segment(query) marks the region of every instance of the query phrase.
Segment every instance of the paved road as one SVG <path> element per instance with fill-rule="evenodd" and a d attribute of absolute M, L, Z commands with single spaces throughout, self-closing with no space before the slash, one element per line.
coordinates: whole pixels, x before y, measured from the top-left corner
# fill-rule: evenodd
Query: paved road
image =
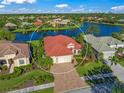
<path fill-rule="evenodd" d="M 95 85 L 94 87 L 90 87 L 79 89 L 66 92 L 62 92 L 65 93 L 112 93 L 112 88 L 117 84 L 112 82 L 111 83 L 107 83 Z"/>
<path fill-rule="evenodd" d="M 107 59 L 105 59 L 105 63 L 112 69 L 113 73 L 113 75 L 117 76 L 119 80 L 124 82 L 124 66 L 123 68 L 120 64 L 114 65 L 116 64 L 112 65 L 111 66 L 111 61 L 110 61 Z"/>
<path fill-rule="evenodd" d="M 20 89 L 20 90 L 11 91 L 7 93 L 27 93 L 27 92 L 32 92 L 32 91 L 41 90 L 41 89 L 51 88 L 51 87 L 54 87 L 54 83 L 44 84 L 43 85 L 39 85 L 39 86 L 28 87 L 28 88 Z M 99 74 L 99 75 L 93 75 L 93 76 L 89 76 L 88 78 L 87 77 L 81 77 L 82 80 L 84 80 L 87 79 L 88 80 L 90 78 L 90 81 L 92 79 L 93 80 L 93 79 L 99 79 L 99 78 L 103 78 L 103 77 L 113 77 L 112 73 L 108 73 L 108 74 Z M 81 93 L 88 93 L 88 92 L 85 92 L 85 91 L 90 91 L 90 88 L 83 89 L 84 92 L 81 92 Z M 80 91 L 80 90 L 79 91 Z M 80 93 L 80 92 L 79 92 Z M 90 92 L 89 93 L 90 93 Z"/>

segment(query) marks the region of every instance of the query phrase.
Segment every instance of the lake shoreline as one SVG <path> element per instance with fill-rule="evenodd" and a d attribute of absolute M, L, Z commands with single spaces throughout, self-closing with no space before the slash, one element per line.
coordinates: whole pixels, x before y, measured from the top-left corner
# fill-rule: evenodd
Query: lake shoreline
<path fill-rule="evenodd" d="M 104 23 L 94 22 L 88 22 L 90 23 L 97 24 L 101 24 L 114 26 L 120 26 L 124 27 L 124 24 L 118 24 L 106 23 L 102 22 Z"/>
<path fill-rule="evenodd" d="M 73 26 L 69 26 L 57 28 L 50 27 L 48 28 L 42 28 L 36 29 L 38 28 L 25 29 L 18 29 L 14 31 L 11 32 L 18 33 L 25 33 L 37 31 L 35 32 L 47 31 L 51 31 L 49 30 L 53 31 L 57 31 L 55 32 L 59 31 L 66 30 L 76 29 L 81 26 L 81 24 L 79 25 L 80 24 Z"/>

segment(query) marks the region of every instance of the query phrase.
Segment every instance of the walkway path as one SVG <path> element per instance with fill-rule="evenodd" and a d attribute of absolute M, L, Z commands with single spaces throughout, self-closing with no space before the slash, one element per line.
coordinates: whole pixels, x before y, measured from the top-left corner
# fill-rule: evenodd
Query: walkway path
<path fill-rule="evenodd" d="M 124 66 L 123 68 L 120 64 L 114 65 L 116 64 L 112 65 L 111 66 L 111 61 L 110 61 L 107 59 L 105 59 L 105 63 L 112 69 L 114 75 L 118 77 L 119 80 L 124 82 Z"/>

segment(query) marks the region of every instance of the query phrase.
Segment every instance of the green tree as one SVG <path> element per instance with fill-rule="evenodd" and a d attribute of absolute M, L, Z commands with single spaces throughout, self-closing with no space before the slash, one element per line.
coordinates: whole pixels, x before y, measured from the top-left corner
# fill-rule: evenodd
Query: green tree
<path fill-rule="evenodd" d="M 112 93 L 124 93 L 124 86 L 121 82 L 120 84 L 116 84 L 116 86 L 112 89 Z"/>
<path fill-rule="evenodd" d="M 80 42 L 78 43 L 83 44 L 84 40 L 83 33 L 80 34 L 75 38 L 77 42 Z"/>
<path fill-rule="evenodd" d="M 43 64 L 48 67 L 49 70 L 53 64 L 53 61 L 51 57 L 45 56 L 43 59 Z"/>
<path fill-rule="evenodd" d="M 15 34 L 9 31 L 0 30 L 0 40 L 15 40 L 16 37 Z"/>
<path fill-rule="evenodd" d="M 113 56 L 108 59 L 111 61 L 111 65 L 115 64 L 116 65 L 118 61 L 118 60 L 117 56 Z"/>
<path fill-rule="evenodd" d="M 91 24 L 87 29 L 86 33 L 91 34 L 96 33 L 97 35 L 100 31 L 99 27 L 97 25 L 93 24 Z"/>

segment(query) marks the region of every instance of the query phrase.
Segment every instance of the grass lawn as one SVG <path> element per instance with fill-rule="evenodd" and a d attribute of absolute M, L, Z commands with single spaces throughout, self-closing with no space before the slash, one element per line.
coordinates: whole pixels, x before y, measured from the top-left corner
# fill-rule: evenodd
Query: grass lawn
<path fill-rule="evenodd" d="M 107 71 L 111 72 L 110 68 L 106 66 L 106 65 L 101 62 L 90 62 L 88 63 L 87 63 L 83 65 L 77 66 L 77 68 L 76 69 L 80 76 L 85 76 L 83 75 L 89 74 L 89 71 L 92 75 L 92 73 L 97 74 L 99 74 L 100 70 L 102 69 L 103 72 L 103 69 Z"/>
<path fill-rule="evenodd" d="M 30 42 L 29 40 L 30 45 L 31 44 L 36 46 L 37 45 L 38 46 L 41 42 L 41 40 L 34 40 Z"/>
<path fill-rule="evenodd" d="M 47 88 L 49 89 L 45 89 L 32 92 L 30 93 L 53 93 L 53 88 Z"/>
<path fill-rule="evenodd" d="M 36 70 L 29 72 L 25 74 L 15 78 L 13 78 L 9 80 L 0 80 L 0 91 L 4 91 L 9 90 L 16 88 L 25 82 L 32 79 L 32 77 L 37 76 L 37 77 L 41 75 L 42 74 L 50 74 L 45 72 L 44 72 L 40 70 Z"/>
<path fill-rule="evenodd" d="M 124 67 L 124 58 L 120 58 L 122 59 L 119 59 L 117 63 L 118 63 L 122 66 Z"/>

